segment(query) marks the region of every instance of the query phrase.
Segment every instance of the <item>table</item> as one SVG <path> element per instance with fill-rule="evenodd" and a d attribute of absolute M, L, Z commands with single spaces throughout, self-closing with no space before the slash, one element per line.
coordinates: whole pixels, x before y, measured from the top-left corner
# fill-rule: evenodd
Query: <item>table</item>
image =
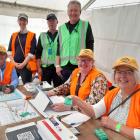
<path fill-rule="evenodd" d="M 78 140 L 98 140 L 96 136 L 94 134 L 94 130 L 97 128 L 102 128 L 99 120 L 95 120 L 91 119 L 90 120 L 86 122 L 80 126 L 78 127 L 80 131 L 80 135 L 78 136 Z M 36 122 L 42 119 L 44 119 L 44 117 L 40 114 L 38 115 L 41 115 L 37 118 L 36 118 L 29 120 L 24 121 L 17 123 L 4 126 L 0 127 L 0 140 L 6 140 L 5 135 L 5 129 L 9 127 L 12 127 L 18 125 L 27 123 L 32 122 Z M 109 138 L 109 140 L 129 140 L 129 139 L 111 130 L 104 128 L 103 128 L 104 130 L 107 134 Z M 30 93 L 26 93 L 28 92 L 22 87 L 17 88 L 20 89 L 24 94 L 28 94 Z"/>
<path fill-rule="evenodd" d="M 80 131 L 80 135 L 78 137 L 79 140 L 97 140 L 99 139 L 95 136 L 94 132 L 96 128 L 102 128 L 107 134 L 109 138 L 109 140 L 129 140 L 128 138 L 121 135 L 120 134 L 108 129 L 101 127 L 100 121 L 99 120 L 95 120 L 91 119 L 90 120 L 78 127 Z"/>
<path fill-rule="evenodd" d="M 80 135 L 78 136 L 78 140 L 98 140 L 96 136 L 95 136 L 93 132 L 94 132 L 95 129 L 99 127 L 101 128 L 100 123 L 100 121 L 98 120 L 90 120 L 88 121 L 82 125 L 80 127 L 79 125 Z M 39 117 L 34 119 L 33 119 L 26 121 L 25 121 L 18 123 L 5 126 L 0 127 L 0 140 L 6 140 L 5 135 L 5 130 L 7 127 L 11 127 L 16 125 L 32 122 L 36 122 L 42 119 L 44 119 L 43 117 Z M 129 140 L 129 139 L 111 130 L 103 128 L 107 134 L 109 138 L 109 140 Z"/>

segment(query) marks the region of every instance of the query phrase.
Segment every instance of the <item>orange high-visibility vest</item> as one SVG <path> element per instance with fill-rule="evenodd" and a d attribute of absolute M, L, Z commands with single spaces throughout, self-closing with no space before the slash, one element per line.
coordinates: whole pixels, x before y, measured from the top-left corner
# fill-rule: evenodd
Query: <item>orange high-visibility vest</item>
<path fill-rule="evenodd" d="M 27 56 L 30 51 L 31 46 L 31 42 L 35 34 L 29 31 L 27 34 L 27 36 L 25 46 L 25 58 Z M 27 66 L 34 74 L 37 70 L 37 64 L 35 56 L 33 57 L 35 58 L 30 59 L 27 65 Z M 12 34 L 12 41 L 11 45 L 12 55 L 14 58 L 15 52 L 15 43 L 18 33 L 19 32 L 16 32 Z"/>
<path fill-rule="evenodd" d="M 11 62 L 6 62 L 6 67 L 4 72 L 4 76 L 2 81 L 0 81 L 0 85 L 6 85 L 11 83 L 12 72 L 14 67 L 14 64 Z"/>
<path fill-rule="evenodd" d="M 84 81 L 79 89 L 78 96 L 80 98 L 83 100 L 84 100 L 89 96 L 91 89 L 91 88 L 93 84 L 93 82 L 96 78 L 98 76 L 102 73 L 101 72 L 95 68 L 93 68 L 89 73 L 86 78 L 85 81 Z M 77 84 L 80 71 L 79 68 L 76 68 L 72 73 L 71 78 L 70 89 L 70 93 L 71 95 L 75 95 L 76 87 Z"/>
<path fill-rule="evenodd" d="M 140 91 L 139 91 L 133 95 L 130 99 L 131 99 L 130 106 L 128 114 L 128 117 L 126 122 L 126 126 L 134 128 L 140 128 Z M 115 98 L 118 93 L 120 89 L 118 88 L 116 88 L 108 92 L 107 93 L 104 98 L 106 109 L 106 114 L 109 113 L 113 99 Z M 138 84 L 135 89 L 136 91 L 139 87 L 140 89 L 140 84 Z"/>

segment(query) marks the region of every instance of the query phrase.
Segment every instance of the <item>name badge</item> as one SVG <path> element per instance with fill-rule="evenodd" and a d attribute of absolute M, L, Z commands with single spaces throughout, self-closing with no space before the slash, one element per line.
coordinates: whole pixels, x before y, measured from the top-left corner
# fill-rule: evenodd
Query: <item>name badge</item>
<path fill-rule="evenodd" d="M 52 48 L 48 48 L 48 55 L 52 55 Z"/>

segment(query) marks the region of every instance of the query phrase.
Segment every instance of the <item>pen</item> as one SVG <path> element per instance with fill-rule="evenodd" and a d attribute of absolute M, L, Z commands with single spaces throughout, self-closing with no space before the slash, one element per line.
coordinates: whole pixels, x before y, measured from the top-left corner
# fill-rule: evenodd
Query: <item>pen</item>
<path fill-rule="evenodd" d="M 82 123 L 70 123 L 69 125 L 71 126 L 76 125 L 80 125 Z"/>

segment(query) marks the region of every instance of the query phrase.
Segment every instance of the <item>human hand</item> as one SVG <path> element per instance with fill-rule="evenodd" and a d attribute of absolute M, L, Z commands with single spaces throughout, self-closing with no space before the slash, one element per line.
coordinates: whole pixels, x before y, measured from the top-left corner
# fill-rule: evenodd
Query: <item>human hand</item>
<path fill-rule="evenodd" d="M 20 69 L 22 69 L 25 65 L 25 63 L 18 63 L 18 64 L 17 68 Z"/>
<path fill-rule="evenodd" d="M 67 111 L 71 110 L 71 106 L 66 105 L 63 103 L 59 103 L 51 105 L 51 107 L 53 110 L 58 112 Z"/>
<path fill-rule="evenodd" d="M 56 67 L 56 72 L 58 76 L 62 77 L 61 70 L 62 72 L 62 68 L 59 66 L 60 67 Z"/>
<path fill-rule="evenodd" d="M 81 99 L 77 96 L 75 96 L 71 95 L 72 100 L 73 102 L 73 106 L 77 106 L 79 103 L 80 101 L 81 103 Z"/>
<path fill-rule="evenodd" d="M 51 97 L 49 96 L 55 96 L 56 94 L 53 90 L 49 90 L 48 92 L 47 90 L 47 96 Z"/>
<path fill-rule="evenodd" d="M 42 75 L 42 70 L 40 66 L 38 69 L 38 75 Z"/>
<path fill-rule="evenodd" d="M 102 116 L 101 121 L 102 126 L 103 126 L 110 129 L 115 130 L 117 123 L 117 122 L 112 119 L 111 119 L 108 117 L 103 117 Z"/>
<path fill-rule="evenodd" d="M 2 87 L 2 91 L 6 94 L 8 94 L 14 91 L 14 86 L 10 85 L 6 85 Z"/>
<path fill-rule="evenodd" d="M 18 63 L 14 62 L 15 68 L 16 66 L 17 70 L 20 63 Z"/>

